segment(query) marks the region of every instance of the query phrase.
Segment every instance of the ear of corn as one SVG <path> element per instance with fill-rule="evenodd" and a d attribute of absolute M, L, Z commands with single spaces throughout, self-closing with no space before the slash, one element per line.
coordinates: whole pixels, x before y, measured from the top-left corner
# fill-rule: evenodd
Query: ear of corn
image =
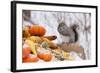
<path fill-rule="evenodd" d="M 68 52 L 62 51 L 62 54 L 65 59 L 69 57 L 70 55 L 70 53 Z"/>
<path fill-rule="evenodd" d="M 35 43 L 30 40 L 29 40 L 24 41 L 28 44 L 31 49 L 31 50 L 34 55 L 38 55 L 37 54 Z"/>

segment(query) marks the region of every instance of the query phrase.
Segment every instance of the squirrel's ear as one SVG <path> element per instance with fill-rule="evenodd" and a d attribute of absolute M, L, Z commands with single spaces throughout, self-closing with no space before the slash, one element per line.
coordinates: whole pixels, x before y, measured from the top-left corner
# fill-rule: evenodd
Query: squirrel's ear
<path fill-rule="evenodd" d="M 67 25 L 63 22 L 59 23 L 59 26 L 62 26 Z"/>

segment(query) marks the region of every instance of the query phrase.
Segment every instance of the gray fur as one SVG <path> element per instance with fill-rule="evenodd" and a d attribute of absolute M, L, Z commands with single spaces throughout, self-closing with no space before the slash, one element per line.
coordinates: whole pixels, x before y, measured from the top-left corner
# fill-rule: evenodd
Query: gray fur
<path fill-rule="evenodd" d="M 75 33 L 73 29 L 75 28 L 76 30 L 76 27 L 72 26 L 74 27 L 69 27 L 64 23 L 60 23 L 58 26 L 58 32 L 65 37 L 66 35 L 66 37 L 70 37 L 69 40 L 70 41 L 65 43 L 71 43 L 75 42 L 75 36 L 76 38 Z M 66 40 L 66 39 L 65 38 L 65 40 Z"/>

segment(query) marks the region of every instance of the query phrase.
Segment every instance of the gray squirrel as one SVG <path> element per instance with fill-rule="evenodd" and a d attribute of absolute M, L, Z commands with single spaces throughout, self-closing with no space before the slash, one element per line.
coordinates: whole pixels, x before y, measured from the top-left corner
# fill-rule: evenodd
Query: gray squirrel
<path fill-rule="evenodd" d="M 69 27 L 63 22 L 59 23 L 59 24 L 57 29 L 60 34 L 62 38 L 62 41 L 65 43 L 73 43 L 77 41 L 78 39 L 78 34 L 76 28 L 77 30 L 78 25 L 77 24 L 73 24 L 73 25 Z"/>

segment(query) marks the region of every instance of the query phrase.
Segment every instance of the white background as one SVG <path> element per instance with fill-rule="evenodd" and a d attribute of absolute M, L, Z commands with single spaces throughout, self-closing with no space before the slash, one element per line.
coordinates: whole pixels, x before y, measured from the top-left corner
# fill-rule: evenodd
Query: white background
<path fill-rule="evenodd" d="M 10 1 L 12 0 L 1 0 L 0 3 L 0 73 L 10 73 L 10 52 L 11 54 L 10 50 L 11 52 L 10 45 Z M 67 73 L 65 72 L 70 73 L 93 73 L 91 72 L 95 73 L 99 73 L 100 71 L 100 67 L 96 68 L 89 68 L 75 69 L 58 70 L 47 71 L 43 71 L 33 72 L 36 73 L 40 73 L 44 72 L 42 73 L 48 73 L 55 72 L 62 73 L 60 72 Z M 34 1 L 38 1 L 43 2 L 41 1 L 50 2 L 56 2 L 61 3 L 65 3 L 69 4 L 67 3 L 74 4 L 80 4 L 93 5 L 91 4 L 96 5 L 98 5 L 100 7 L 100 0 L 32 0 Z M 100 33 L 98 33 L 98 37 L 99 37 L 100 37 Z M 100 48 L 100 46 L 99 44 L 98 51 L 100 51 L 99 46 Z M 100 31 L 99 25 L 100 26 L 99 24 L 98 26 L 99 30 L 97 31 Z M 99 12 L 97 13 L 100 13 L 100 10 L 99 8 Z M 98 41 L 100 41 L 100 39 L 98 38 Z M 100 62 L 100 58 L 99 56 L 99 60 Z M 98 57 L 100 54 L 99 52 Z M 100 19 L 100 17 L 97 18 Z M 100 14 L 99 15 L 97 16 L 100 16 Z M 99 22 L 98 25 L 100 22 L 100 20 Z M 31 73 L 33 73 L 32 71 Z"/>
<path fill-rule="evenodd" d="M 16 23 L 17 21 L 17 27 L 16 25 L 17 29 L 17 45 L 18 45 L 16 49 L 17 49 L 17 68 L 18 70 L 23 69 L 30 69 L 35 68 L 33 69 L 39 68 L 43 68 L 58 67 L 62 67 L 66 66 L 67 67 L 74 66 L 87 65 L 91 65 L 95 64 L 95 58 L 94 60 L 95 56 L 95 45 L 93 44 L 95 44 L 94 40 L 95 42 L 95 37 L 92 36 L 95 36 L 95 21 L 91 21 L 91 26 L 92 24 L 91 29 L 92 30 L 91 37 L 92 35 L 91 39 L 92 37 L 91 45 L 92 49 L 91 47 L 91 54 L 92 52 L 91 56 L 91 60 L 87 61 L 88 60 L 82 61 L 73 61 L 71 62 L 72 61 L 69 62 L 64 61 L 66 62 L 60 62 L 56 63 L 58 62 L 53 63 L 55 62 L 43 63 L 37 63 L 33 64 L 29 63 L 31 64 L 27 63 L 29 64 L 24 63 L 23 65 L 22 60 L 22 49 L 21 51 L 22 45 L 22 37 L 21 39 L 22 35 L 21 37 L 22 33 L 21 31 L 22 29 L 22 12 L 23 8 L 25 11 L 25 9 L 34 10 L 45 10 L 49 11 L 53 10 L 52 11 L 56 9 L 56 11 L 66 11 L 70 12 L 68 11 L 77 12 L 81 12 L 79 11 L 91 13 L 91 20 L 95 20 L 95 9 L 78 8 L 69 7 L 71 8 L 67 7 L 63 8 L 65 7 L 59 7 L 45 6 L 41 5 L 43 6 L 39 5 L 41 6 L 37 5 L 33 5 L 21 4 L 17 4 L 17 19 Z M 54 26 L 56 25 L 53 21 L 53 25 L 54 23 L 55 25 L 52 26 L 56 27 L 58 26 Z M 57 28 L 54 28 L 54 29 L 55 30 Z M 60 37 L 59 39 L 61 39 Z M 85 44 L 84 42 L 83 44 Z M 56 33 L 55 34 L 56 36 Z"/>

